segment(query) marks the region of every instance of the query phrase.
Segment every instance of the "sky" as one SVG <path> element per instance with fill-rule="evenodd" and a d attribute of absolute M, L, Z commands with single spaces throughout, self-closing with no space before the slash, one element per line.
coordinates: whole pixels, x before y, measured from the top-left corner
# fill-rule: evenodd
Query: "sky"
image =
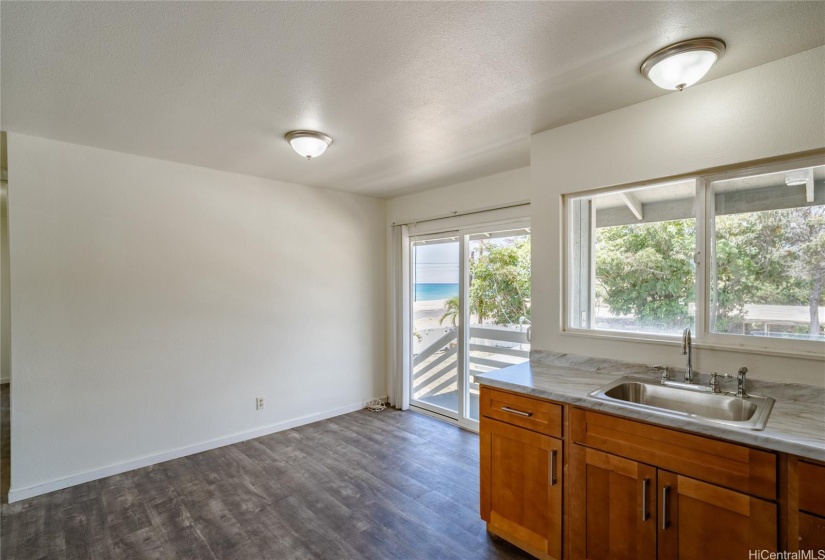
<path fill-rule="evenodd" d="M 430 283 L 442 283 L 455 284 L 459 283 L 459 245 L 457 241 L 422 245 L 414 247 L 414 282 L 419 284 Z"/>
<path fill-rule="evenodd" d="M 459 265 L 459 245 L 458 241 L 439 242 L 438 240 L 433 240 L 424 245 L 413 246 L 414 271 L 414 283 L 421 284 L 458 284 L 460 276 Z M 486 245 L 504 245 L 512 243 L 514 239 L 521 238 L 518 236 L 513 237 L 483 240 Z M 472 251 L 475 244 L 480 242 L 470 241 L 470 250 Z"/>

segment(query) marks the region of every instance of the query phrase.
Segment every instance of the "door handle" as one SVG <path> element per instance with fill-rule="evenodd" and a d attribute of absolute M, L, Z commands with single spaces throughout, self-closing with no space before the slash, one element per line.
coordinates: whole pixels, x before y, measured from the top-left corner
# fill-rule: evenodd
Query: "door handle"
<path fill-rule="evenodd" d="M 550 486 L 554 486 L 557 482 L 556 471 L 556 466 L 557 450 L 551 450 L 550 455 Z"/>
<path fill-rule="evenodd" d="M 668 497 L 670 490 L 670 486 L 665 485 L 662 490 L 662 529 L 665 530 L 669 527 L 669 522 L 667 516 L 667 505 Z"/>
<path fill-rule="evenodd" d="M 647 492 L 650 480 L 649 478 L 644 478 L 642 482 L 642 521 L 646 521 L 649 517 L 649 513 L 647 509 Z"/>
<path fill-rule="evenodd" d="M 531 412 L 526 412 L 513 409 L 506 406 L 501 406 L 501 410 L 506 412 L 518 415 L 525 417 L 531 417 L 533 413 Z"/>

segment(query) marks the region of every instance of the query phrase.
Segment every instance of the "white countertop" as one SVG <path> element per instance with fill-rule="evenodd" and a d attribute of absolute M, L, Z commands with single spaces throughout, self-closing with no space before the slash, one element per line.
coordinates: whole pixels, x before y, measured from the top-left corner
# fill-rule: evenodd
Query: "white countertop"
<path fill-rule="evenodd" d="M 819 460 L 825 462 L 825 388 L 807 385 L 775 383 L 765 381 L 749 380 L 747 389 L 750 394 L 772 397 L 776 401 L 765 429 L 761 431 L 733 427 L 650 411 L 645 411 L 588 397 L 589 393 L 625 375 L 656 377 L 662 375 L 649 366 L 549 352 L 534 352 L 530 362 L 475 376 L 479 384 L 513 391 L 674 428 L 694 433 Z M 735 385 L 735 379 L 726 381 Z"/>

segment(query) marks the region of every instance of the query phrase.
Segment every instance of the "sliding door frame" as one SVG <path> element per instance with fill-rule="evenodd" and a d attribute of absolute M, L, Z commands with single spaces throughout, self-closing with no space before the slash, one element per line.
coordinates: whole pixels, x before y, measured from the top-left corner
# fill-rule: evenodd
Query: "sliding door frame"
<path fill-rule="evenodd" d="M 470 285 L 469 252 L 470 236 L 474 234 L 523 229 L 530 231 L 530 217 L 523 217 L 504 220 L 481 222 L 456 229 L 451 228 L 440 231 L 430 231 L 417 234 L 411 233 L 409 237 L 410 248 L 409 253 L 409 297 L 406 303 L 409 311 L 410 328 L 414 321 L 415 269 L 414 252 L 411 248 L 414 242 L 429 239 L 456 238 L 459 245 L 459 316 L 457 330 L 457 381 L 458 393 L 457 418 L 453 416 L 452 411 L 413 398 L 414 370 L 412 344 L 407 357 L 410 370 L 410 406 L 424 413 L 446 420 L 470 431 L 479 432 L 479 422 L 469 417 L 470 404 L 469 400 L 470 370 L 469 340 L 470 324 L 469 295 Z M 411 327 L 408 332 L 414 332 Z"/>

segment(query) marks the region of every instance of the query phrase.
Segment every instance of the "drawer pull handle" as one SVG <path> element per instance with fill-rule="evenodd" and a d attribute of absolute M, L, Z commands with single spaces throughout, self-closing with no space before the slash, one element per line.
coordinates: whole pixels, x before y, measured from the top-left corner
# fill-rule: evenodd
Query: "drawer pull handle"
<path fill-rule="evenodd" d="M 668 497 L 670 490 L 670 486 L 664 486 L 662 490 L 662 530 L 666 530 L 669 526 L 669 522 L 667 516 L 667 512 L 668 508 L 667 505 Z"/>
<path fill-rule="evenodd" d="M 556 471 L 556 466 L 557 450 L 551 450 L 550 455 L 550 486 L 554 486 L 557 482 Z"/>
<path fill-rule="evenodd" d="M 649 513 L 647 509 L 647 492 L 650 480 L 649 478 L 644 478 L 642 482 L 642 521 L 646 521 L 649 517 Z"/>
<path fill-rule="evenodd" d="M 530 417 L 534 414 L 531 412 L 526 412 L 513 409 L 506 406 L 502 406 L 501 409 L 503 411 L 521 416 L 526 417 Z"/>

